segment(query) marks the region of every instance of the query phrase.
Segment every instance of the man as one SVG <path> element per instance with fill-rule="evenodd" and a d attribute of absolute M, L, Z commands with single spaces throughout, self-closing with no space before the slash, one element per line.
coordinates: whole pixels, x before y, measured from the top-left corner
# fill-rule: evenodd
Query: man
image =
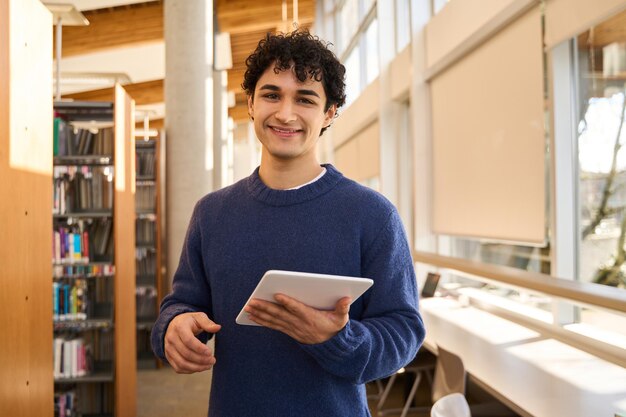
<path fill-rule="evenodd" d="M 329 126 L 345 99 L 344 68 L 322 42 L 302 30 L 286 35 L 267 35 L 248 59 L 243 87 L 248 95 L 249 112 L 262 148 L 261 165 L 251 176 L 201 199 L 194 209 L 171 294 L 164 298 L 152 335 L 153 350 L 180 374 L 214 369 L 208 416 L 261 417 L 292 416 L 369 416 L 364 383 L 393 373 L 413 359 L 424 338 L 424 327 L 417 308 L 416 280 L 406 237 L 395 207 L 379 194 L 344 177 L 331 165 L 319 166 L 314 148 L 321 133 Z M 264 273 L 273 269 L 373 278 L 375 284 L 351 305 L 349 297 L 338 301 L 333 311 L 318 311 L 284 295 L 276 295 L 276 303 L 255 300 L 246 311 L 259 326 L 238 326 L 234 320 Z M 203 342 L 215 334 L 215 355 Z"/>

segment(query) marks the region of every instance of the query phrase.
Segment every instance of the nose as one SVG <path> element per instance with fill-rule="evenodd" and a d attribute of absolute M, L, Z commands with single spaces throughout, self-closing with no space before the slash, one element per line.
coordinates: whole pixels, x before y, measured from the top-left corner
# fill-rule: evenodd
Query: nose
<path fill-rule="evenodd" d="M 295 114 L 293 105 L 290 100 L 282 100 L 279 105 L 277 110 L 275 114 L 275 117 L 279 122 L 287 124 L 296 120 L 296 116 Z"/>

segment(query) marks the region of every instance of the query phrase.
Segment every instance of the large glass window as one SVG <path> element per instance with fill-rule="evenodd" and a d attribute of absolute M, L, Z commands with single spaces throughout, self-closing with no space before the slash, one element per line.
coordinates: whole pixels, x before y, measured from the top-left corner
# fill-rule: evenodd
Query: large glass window
<path fill-rule="evenodd" d="M 395 25 L 396 47 L 396 52 L 399 53 L 409 44 L 411 32 L 410 23 L 410 18 L 411 14 L 410 7 L 410 0 L 396 0 L 395 15 Z"/>
<path fill-rule="evenodd" d="M 360 49 L 357 45 L 350 53 L 344 63 L 346 70 L 346 106 L 353 102 L 358 96 L 360 92 Z"/>
<path fill-rule="evenodd" d="M 626 152 L 624 148 L 626 141 L 626 34 L 623 30 L 623 21 L 626 17 L 626 11 L 603 22 L 578 36 L 576 40 L 578 85 L 578 121 L 577 126 L 580 236 L 579 251 L 579 281 L 626 289 Z M 580 319 L 579 327 L 590 326 L 601 331 L 621 334 L 622 344 L 626 339 L 626 318 L 580 307 L 578 312 Z"/>
<path fill-rule="evenodd" d="M 378 38 L 378 20 L 375 18 L 369 25 L 365 35 L 366 55 L 365 53 L 366 71 L 366 84 L 371 83 L 379 74 Z"/>
<path fill-rule="evenodd" d="M 488 264 L 500 265 L 550 275 L 550 250 L 549 245 L 542 247 L 536 247 L 483 241 L 474 239 L 452 237 L 447 238 L 450 256 L 476 261 Z M 504 287 L 500 285 L 487 283 L 462 276 L 451 275 L 447 277 L 453 286 L 460 286 L 468 288 L 480 289 L 482 293 L 472 292 L 474 296 L 486 297 L 489 302 L 498 302 L 497 298 L 504 298 L 508 300 L 505 308 L 512 309 L 524 308 L 524 314 L 530 314 L 539 319 L 546 322 L 552 321 L 552 298 L 527 291 Z"/>
<path fill-rule="evenodd" d="M 622 146 L 626 143 L 625 111 L 626 101 L 626 33 L 617 26 L 626 16 L 625 11 L 618 19 L 612 19 L 580 35 L 577 40 L 579 84 L 579 103 L 578 144 L 581 241 L 580 248 L 580 280 L 618 287 L 626 288 L 626 252 L 624 243 L 626 236 L 626 154 Z"/>
<path fill-rule="evenodd" d="M 372 7 L 374 7 L 376 2 L 375 0 L 363 0 L 363 5 L 364 15 L 367 15 Z"/>
<path fill-rule="evenodd" d="M 338 36 L 340 56 L 346 68 L 346 105 L 351 104 L 358 96 L 365 86 L 376 78 L 379 74 L 378 27 L 378 21 L 376 17 L 376 0 L 346 0 L 339 3 L 336 10 L 337 22 L 336 32 Z"/>
<path fill-rule="evenodd" d="M 440 10 L 441 11 L 450 0 L 433 0 L 433 15 L 437 14 Z"/>
<path fill-rule="evenodd" d="M 340 10 L 339 15 L 339 23 L 337 32 L 339 36 L 339 47 L 340 51 L 346 51 L 350 44 L 351 40 L 357 31 L 359 24 L 358 0 L 346 0 Z"/>

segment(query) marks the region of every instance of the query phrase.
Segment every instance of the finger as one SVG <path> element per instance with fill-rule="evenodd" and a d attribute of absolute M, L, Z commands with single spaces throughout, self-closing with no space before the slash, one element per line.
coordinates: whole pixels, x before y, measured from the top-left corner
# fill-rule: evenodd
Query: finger
<path fill-rule="evenodd" d="M 196 338 L 190 330 L 183 327 L 185 326 L 178 326 L 167 331 L 165 338 L 165 347 L 171 349 L 175 350 L 182 355 L 197 362 L 202 362 L 212 355 L 211 349 Z"/>
<path fill-rule="evenodd" d="M 256 315 L 263 314 L 264 316 L 267 315 L 278 318 L 285 313 L 284 307 L 275 303 L 262 300 L 256 299 L 251 301 L 245 310 L 250 314 Z"/>
<path fill-rule="evenodd" d="M 206 363 L 197 363 L 184 357 L 183 355 L 174 348 L 166 349 L 166 357 L 176 372 L 181 373 L 189 373 L 200 372 L 211 369 L 216 362 L 215 358 L 211 356 L 211 360 Z"/>
<path fill-rule="evenodd" d="M 212 351 L 209 347 L 198 340 L 194 338 L 196 343 L 200 344 L 203 347 L 202 352 L 198 352 L 191 347 L 184 343 L 182 339 L 174 337 L 169 342 L 169 346 L 179 354 L 187 360 L 197 363 L 209 363 L 212 357 L 214 356 Z M 194 345 L 195 348 L 195 342 Z"/>
<path fill-rule="evenodd" d="M 199 312 L 192 315 L 195 324 L 194 333 L 196 335 L 202 331 L 212 333 L 216 333 L 221 329 L 221 325 L 217 324 L 208 318 L 208 316 L 204 313 Z"/>
<path fill-rule="evenodd" d="M 350 309 L 350 306 L 352 301 L 350 297 L 344 297 L 337 302 L 334 310 L 336 315 L 344 316 L 348 314 Z"/>
<path fill-rule="evenodd" d="M 293 335 L 291 330 L 294 326 L 294 323 L 299 323 L 299 318 L 288 311 L 284 307 L 277 304 L 260 300 L 257 300 L 249 306 L 246 311 L 254 319 L 256 323 L 269 328 L 280 331 L 289 335 Z"/>
<path fill-rule="evenodd" d="M 209 347 L 198 339 L 190 329 L 186 328 L 181 328 L 178 332 L 174 333 L 171 342 L 178 345 L 177 341 L 178 342 L 188 349 L 200 355 L 208 355 L 212 353 Z"/>
<path fill-rule="evenodd" d="M 195 363 L 202 364 L 209 363 L 212 357 L 213 357 L 213 353 L 210 348 L 198 340 L 194 337 L 195 341 L 196 342 L 189 346 L 181 339 L 179 339 L 178 342 L 173 345 L 177 352 L 187 360 Z M 197 346 L 198 342 L 201 346 Z"/>
<path fill-rule="evenodd" d="M 305 315 L 305 310 L 312 308 L 308 306 L 295 299 L 290 297 L 283 294 L 275 294 L 275 300 L 281 305 L 294 315 L 301 316 Z"/>
<path fill-rule="evenodd" d="M 249 319 L 260 325 L 264 327 L 282 332 L 288 335 L 292 336 L 292 334 L 286 326 L 283 323 L 277 322 L 272 319 L 268 320 L 264 318 L 257 316 L 253 315 L 249 315 Z"/>
<path fill-rule="evenodd" d="M 268 323 L 276 324 L 281 321 L 282 321 L 281 316 L 282 307 L 280 307 L 271 303 L 255 303 L 246 307 L 245 311 L 251 316 L 263 322 L 258 324 L 268 325 Z"/>

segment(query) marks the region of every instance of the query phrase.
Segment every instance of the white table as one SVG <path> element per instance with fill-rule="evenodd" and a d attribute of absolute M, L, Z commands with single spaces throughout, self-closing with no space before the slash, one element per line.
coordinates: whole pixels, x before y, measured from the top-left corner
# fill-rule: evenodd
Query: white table
<path fill-rule="evenodd" d="M 420 299 L 420 307 L 426 326 L 426 347 L 435 351 L 437 344 L 460 356 L 469 375 L 481 386 L 505 404 L 523 416 L 546 417 L 564 416 L 571 417 L 612 417 L 619 413 L 626 413 L 626 369 L 534 331 L 475 307 L 463 306 L 455 299 L 437 298 Z"/>

